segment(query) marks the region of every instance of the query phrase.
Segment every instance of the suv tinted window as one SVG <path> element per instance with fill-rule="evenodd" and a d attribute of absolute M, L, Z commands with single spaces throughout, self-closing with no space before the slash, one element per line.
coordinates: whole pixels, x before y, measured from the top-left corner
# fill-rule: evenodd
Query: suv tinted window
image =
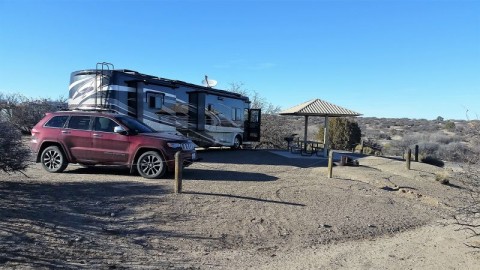
<path fill-rule="evenodd" d="M 109 132 L 114 132 L 114 127 L 119 125 L 112 120 L 108 118 L 102 117 L 99 117 L 95 118 L 94 126 L 94 130 L 96 131 Z"/>
<path fill-rule="evenodd" d="M 53 127 L 60 128 L 64 126 L 66 121 L 68 118 L 68 116 L 56 116 L 51 119 L 45 124 L 45 127 Z"/>
<path fill-rule="evenodd" d="M 133 118 L 129 117 L 121 116 L 119 116 L 115 118 L 127 127 L 127 128 L 136 133 L 151 133 L 156 131 L 152 129 L 152 128 L 137 120 Z"/>
<path fill-rule="evenodd" d="M 68 128 L 75 129 L 84 130 L 88 130 L 90 129 L 90 125 L 91 117 L 89 116 L 71 116 L 71 117 L 68 124 Z"/>

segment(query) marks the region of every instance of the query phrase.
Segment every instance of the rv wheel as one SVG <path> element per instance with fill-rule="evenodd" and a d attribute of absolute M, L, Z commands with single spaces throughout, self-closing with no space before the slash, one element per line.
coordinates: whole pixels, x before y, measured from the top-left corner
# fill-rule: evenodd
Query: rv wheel
<path fill-rule="evenodd" d="M 242 144 L 242 140 L 240 136 L 237 135 L 234 140 L 234 145 L 233 143 L 232 149 L 240 149 Z"/>

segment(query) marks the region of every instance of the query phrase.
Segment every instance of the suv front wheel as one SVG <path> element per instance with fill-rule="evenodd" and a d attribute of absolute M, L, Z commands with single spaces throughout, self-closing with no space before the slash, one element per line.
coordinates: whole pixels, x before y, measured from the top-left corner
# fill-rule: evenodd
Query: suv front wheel
<path fill-rule="evenodd" d="M 62 151 L 56 146 L 49 146 L 42 152 L 41 157 L 41 163 L 44 169 L 49 172 L 54 173 L 59 173 L 64 171 L 68 164 L 66 160 L 65 156 Z"/>
<path fill-rule="evenodd" d="M 165 162 L 161 155 L 155 151 L 149 151 L 142 154 L 139 158 L 137 162 L 137 170 L 140 175 L 145 178 L 152 179 L 156 179 L 160 178 L 164 175 L 166 171 L 166 167 Z"/>

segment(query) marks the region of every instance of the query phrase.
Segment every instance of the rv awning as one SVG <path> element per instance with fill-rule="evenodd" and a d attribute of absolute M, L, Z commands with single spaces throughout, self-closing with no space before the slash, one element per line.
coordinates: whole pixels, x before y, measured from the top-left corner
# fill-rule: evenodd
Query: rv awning
<path fill-rule="evenodd" d="M 283 111 L 278 114 L 282 115 L 286 115 L 305 116 L 305 121 L 304 146 L 307 142 L 308 116 L 321 116 L 325 117 L 324 138 L 324 157 L 327 157 L 329 143 L 328 132 L 328 117 L 340 117 L 357 116 L 361 115 L 361 114 L 334 104 L 324 101 L 320 99 L 314 99 L 295 106 Z"/>

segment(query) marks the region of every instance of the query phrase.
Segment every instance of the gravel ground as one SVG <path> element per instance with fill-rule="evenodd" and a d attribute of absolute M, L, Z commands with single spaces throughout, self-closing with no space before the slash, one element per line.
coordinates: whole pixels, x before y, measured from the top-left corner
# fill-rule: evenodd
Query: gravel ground
<path fill-rule="evenodd" d="M 289 159 L 264 151 L 245 150 L 241 151 L 211 150 L 198 152 L 203 160 L 184 169 L 183 194 L 173 194 L 173 179 L 149 180 L 130 174 L 124 169 L 108 167 L 83 168 L 72 164 L 62 174 L 48 174 L 37 164 L 27 170 L 26 174 L 0 175 L 0 267 L 21 269 L 58 268 L 82 269 L 87 268 L 112 269 L 134 268 L 169 269 L 264 269 L 373 268 L 400 269 L 421 267 L 435 269 L 428 260 L 412 262 L 408 258 L 408 252 L 414 252 L 423 236 L 431 244 L 430 255 L 437 262 L 436 256 L 452 263 L 452 268 L 474 269 L 478 255 L 465 252 L 448 237 L 440 238 L 450 231 L 459 246 L 463 246 L 464 235 L 453 235 L 454 229 L 436 225 L 439 220 L 447 221 L 455 206 L 461 205 L 465 194 L 462 185 L 452 180 L 450 185 L 442 185 L 435 181 L 435 173 L 440 169 L 425 164 L 413 163 L 412 170 L 407 171 L 403 162 L 393 159 L 374 157 L 359 158 L 360 167 L 335 167 L 333 179 L 326 178 L 327 170 L 325 160 L 301 159 Z M 448 250 L 454 259 L 435 251 L 439 248 L 432 239 L 449 242 L 453 246 Z M 389 256 L 374 256 L 396 244 L 406 245 L 404 249 L 398 249 L 399 257 L 393 250 Z"/>

